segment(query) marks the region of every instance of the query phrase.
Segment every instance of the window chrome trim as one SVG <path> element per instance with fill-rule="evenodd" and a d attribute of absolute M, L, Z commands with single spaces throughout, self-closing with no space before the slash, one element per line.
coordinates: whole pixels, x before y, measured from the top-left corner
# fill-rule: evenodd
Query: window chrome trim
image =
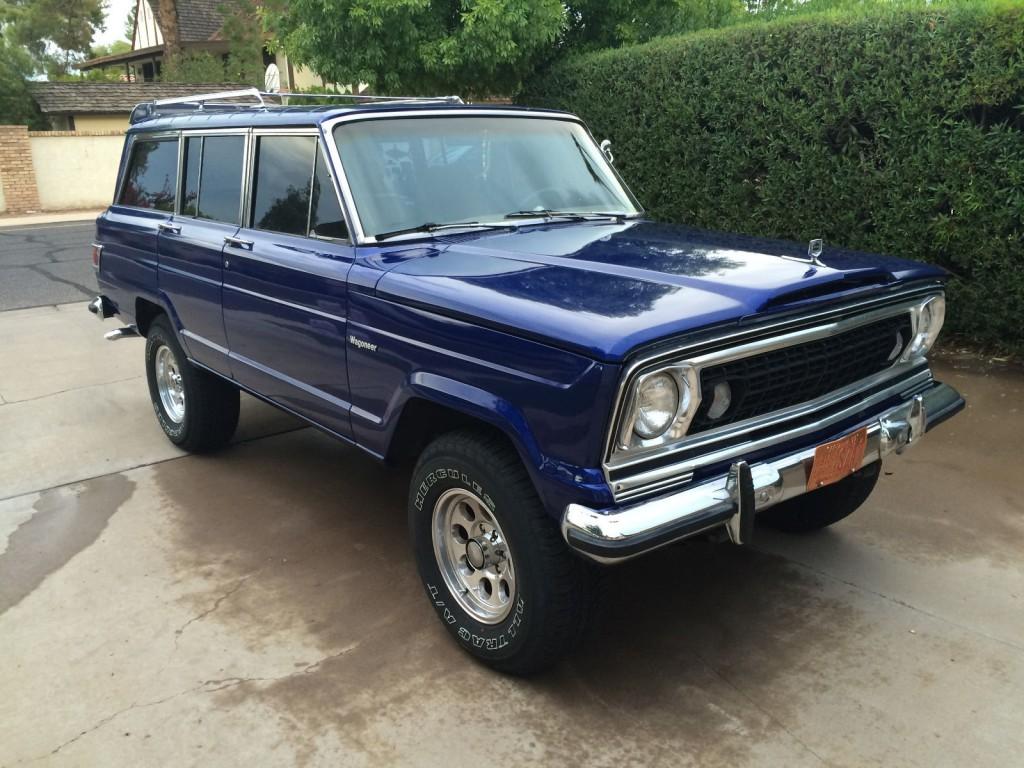
<path fill-rule="evenodd" d="M 845 392 L 847 396 L 867 387 L 909 370 L 922 361 L 897 362 L 878 374 L 816 399 L 719 428 L 684 437 L 671 443 L 626 452 L 617 449 L 617 441 L 634 383 L 638 377 L 662 364 L 689 363 L 697 367 L 698 379 L 701 368 L 813 340 L 827 338 L 871 322 L 907 312 L 941 289 L 931 284 L 855 304 L 832 308 L 817 314 L 750 328 L 638 358 L 629 365 L 621 377 L 605 442 L 602 465 L 606 480 L 612 486 L 611 471 L 638 464 L 659 456 L 669 455 L 758 429 L 810 412 Z M 685 357 L 687 350 L 771 331 L 776 328 L 780 330 L 779 334 L 736 345 L 690 358 Z M 817 320 L 824 319 L 823 323 L 787 332 L 785 328 Z"/>
<path fill-rule="evenodd" d="M 347 213 L 350 235 L 357 245 L 374 245 L 378 243 L 376 237 L 366 235 L 358 215 L 353 196 L 334 136 L 334 129 L 344 123 L 367 120 L 412 119 L 435 117 L 508 117 L 572 122 L 582 127 L 597 148 L 598 144 L 582 119 L 569 113 L 555 112 L 544 112 L 526 109 L 479 109 L 450 107 L 438 109 L 415 109 L 375 110 L 362 113 L 349 113 L 323 121 L 320 125 L 332 169 L 337 174 L 343 213 Z M 627 197 L 637 209 L 636 216 L 642 216 L 644 211 L 635 196 L 622 179 L 615 167 L 608 163 L 603 153 L 598 151 L 601 161 L 605 163 Z"/>
<path fill-rule="evenodd" d="M 248 176 L 247 172 L 251 127 L 232 127 L 231 128 L 183 129 L 176 132 L 179 137 L 178 156 L 178 178 L 174 217 L 194 221 L 212 222 L 230 226 L 241 227 L 241 217 L 244 212 L 245 200 L 248 189 Z M 239 209 L 239 222 L 229 222 L 181 213 L 181 201 L 186 181 L 184 177 L 184 146 L 187 138 L 201 138 L 200 153 L 199 175 L 197 179 L 197 189 L 199 193 L 196 209 L 198 214 L 201 191 L 203 161 L 205 157 L 205 137 L 229 136 L 238 135 L 243 136 L 243 147 Z"/>

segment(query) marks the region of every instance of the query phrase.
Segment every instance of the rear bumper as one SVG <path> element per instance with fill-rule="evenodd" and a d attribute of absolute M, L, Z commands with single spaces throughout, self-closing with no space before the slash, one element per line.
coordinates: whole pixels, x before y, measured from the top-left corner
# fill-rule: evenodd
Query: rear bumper
<path fill-rule="evenodd" d="M 731 540 L 739 544 L 748 541 L 756 512 L 807 492 L 806 483 L 817 444 L 777 459 L 750 465 L 741 461 L 734 463 L 728 473 L 670 495 L 632 505 L 607 509 L 593 509 L 577 504 L 568 505 L 563 514 L 561 526 L 563 536 L 570 547 L 591 559 L 604 563 L 612 563 L 631 558 L 669 543 L 724 525 Z M 862 467 L 917 442 L 924 433 L 961 410 L 965 404 L 959 393 L 947 384 L 935 383 L 931 388 L 869 420 L 851 428 L 848 433 L 867 426 L 867 443 Z"/>

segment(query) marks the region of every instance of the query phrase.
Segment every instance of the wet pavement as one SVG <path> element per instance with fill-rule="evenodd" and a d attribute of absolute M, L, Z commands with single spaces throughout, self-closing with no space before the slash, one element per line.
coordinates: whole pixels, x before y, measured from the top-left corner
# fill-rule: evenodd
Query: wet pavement
<path fill-rule="evenodd" d="M 1017 764 L 1024 753 L 1024 463 L 1024 376 L 967 362 L 941 361 L 937 373 L 967 395 L 970 407 L 906 454 L 888 461 L 878 489 L 863 510 L 825 533 L 795 537 L 760 530 L 753 548 L 703 542 L 679 545 L 611 570 L 602 618 L 583 649 L 551 673 L 528 681 L 499 676 L 468 660 L 448 638 L 422 592 L 405 536 L 406 471 L 388 468 L 247 397 L 238 436 L 231 448 L 210 457 L 184 456 L 165 440 L 152 415 L 142 371 L 142 340 L 103 342 L 101 326 L 78 303 L 0 313 L 0 765 L 495 765 L 794 766 L 810 765 L 1003 766 Z"/>

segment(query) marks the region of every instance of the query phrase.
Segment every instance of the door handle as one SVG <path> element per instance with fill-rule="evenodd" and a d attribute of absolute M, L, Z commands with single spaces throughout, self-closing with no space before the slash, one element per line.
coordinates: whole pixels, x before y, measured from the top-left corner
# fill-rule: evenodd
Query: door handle
<path fill-rule="evenodd" d="M 158 228 L 163 231 L 172 234 L 180 234 L 181 226 L 167 221 L 163 221 L 158 224 Z"/>
<path fill-rule="evenodd" d="M 225 236 L 224 241 L 226 245 L 235 247 L 244 248 L 251 250 L 253 245 L 253 241 L 233 236 Z"/>

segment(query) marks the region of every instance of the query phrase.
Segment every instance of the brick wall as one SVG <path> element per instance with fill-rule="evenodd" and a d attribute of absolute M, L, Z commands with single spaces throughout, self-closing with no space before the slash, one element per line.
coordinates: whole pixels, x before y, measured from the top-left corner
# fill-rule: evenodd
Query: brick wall
<path fill-rule="evenodd" d="M 26 213 L 40 210 L 32 153 L 27 126 L 0 125 L 0 183 L 3 187 L 3 197 L 7 213 Z"/>

